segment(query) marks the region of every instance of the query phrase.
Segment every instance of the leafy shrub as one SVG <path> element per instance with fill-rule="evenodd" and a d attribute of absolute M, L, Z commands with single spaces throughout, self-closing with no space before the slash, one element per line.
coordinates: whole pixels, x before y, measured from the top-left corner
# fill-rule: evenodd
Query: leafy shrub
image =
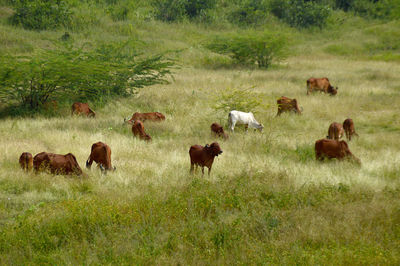
<path fill-rule="evenodd" d="M 17 0 L 14 5 L 15 9 L 15 13 L 10 17 L 10 23 L 14 25 L 20 25 L 27 29 L 39 30 L 52 29 L 58 28 L 62 26 L 66 26 L 70 25 L 72 13 L 68 4 L 68 1 L 56 0 Z"/>
<path fill-rule="evenodd" d="M 217 111 L 221 111 L 225 114 L 230 111 L 234 110 L 238 110 L 246 112 L 255 111 L 255 109 L 261 105 L 261 99 L 253 92 L 252 92 L 251 88 L 245 89 L 231 88 L 227 88 L 220 94 L 216 98 L 216 104 L 212 107 Z"/>
<path fill-rule="evenodd" d="M 246 0 L 240 2 L 234 6 L 232 10 L 228 16 L 228 20 L 232 23 L 239 25 L 239 26 L 244 25 L 250 25 L 261 24 L 266 19 L 268 12 L 268 6 L 266 0 Z"/>
<path fill-rule="evenodd" d="M 90 51 L 86 51 L 68 46 L 56 50 L 40 51 L 29 57 L 17 56 L 0 56 L 0 63 L 2 67 L 0 71 L 0 101 L 9 104 L 19 104 L 22 108 L 27 107 L 34 112 L 40 109 L 52 100 L 62 99 L 99 101 L 112 97 L 129 95 L 135 93 L 137 88 L 159 83 L 165 82 L 164 76 L 169 74 L 173 64 L 171 60 L 165 59 L 164 55 L 157 55 L 139 59 L 135 52 L 127 49 L 126 44 L 102 45 L 101 47 Z"/>
<path fill-rule="evenodd" d="M 314 26 L 321 28 L 326 25 L 327 19 L 331 12 L 329 6 L 317 3 L 312 1 L 298 0 L 288 0 L 284 1 L 276 0 L 272 0 L 270 3 L 271 12 L 280 19 L 288 24 L 293 27 L 302 28 L 306 28 Z"/>
<path fill-rule="evenodd" d="M 196 17 L 203 13 L 208 9 L 215 7 L 215 0 L 154 0 L 153 4 L 155 11 L 155 18 L 165 21 L 177 21 L 181 20 L 186 17 L 191 19 Z"/>
<path fill-rule="evenodd" d="M 238 64 L 247 65 L 254 65 L 256 62 L 259 68 L 267 68 L 274 62 L 278 62 L 286 57 L 286 49 L 287 39 L 282 35 L 268 32 L 260 33 L 253 32 L 255 33 L 239 34 L 229 35 L 221 37 L 215 37 L 210 43 L 206 45 L 207 48 L 214 52 L 227 55 L 234 59 Z"/>

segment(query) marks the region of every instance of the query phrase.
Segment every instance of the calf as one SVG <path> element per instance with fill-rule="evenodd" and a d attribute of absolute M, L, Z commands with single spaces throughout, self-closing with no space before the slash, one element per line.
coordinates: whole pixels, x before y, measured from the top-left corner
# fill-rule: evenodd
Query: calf
<path fill-rule="evenodd" d="M 139 120 L 137 120 L 133 123 L 132 127 L 132 131 L 134 136 L 139 136 L 140 139 L 148 141 L 150 141 L 153 139 L 145 132 L 143 122 Z"/>
<path fill-rule="evenodd" d="M 283 112 L 293 112 L 299 114 L 301 114 L 301 111 L 299 107 L 296 99 L 291 99 L 287 97 L 283 96 L 277 100 L 278 107 L 278 111 L 277 116 L 278 116 Z"/>
<path fill-rule="evenodd" d="M 96 162 L 102 171 L 112 170 L 114 171 L 116 170 L 115 166 L 113 169 L 111 162 L 111 151 L 110 147 L 106 144 L 102 142 L 97 142 L 92 145 L 91 150 L 91 154 L 90 154 L 88 159 L 86 162 L 86 166 L 89 170 L 90 169 L 93 162 L 93 161 Z"/>
<path fill-rule="evenodd" d="M 137 120 L 142 120 L 140 121 L 145 122 L 146 120 L 155 121 L 161 121 L 165 120 L 165 116 L 162 113 L 158 112 L 143 113 L 135 112 L 129 120 L 125 118 L 124 121 L 125 122 L 132 124 Z"/>
<path fill-rule="evenodd" d="M 25 153 L 22 153 L 19 159 L 19 163 L 22 169 L 27 172 L 32 170 L 33 168 L 33 158 L 32 154 L 28 152 L 23 152 Z"/>
<path fill-rule="evenodd" d="M 360 164 L 361 163 L 359 159 L 353 155 L 349 149 L 347 144 L 345 141 L 341 141 L 328 139 L 320 139 L 315 142 L 315 149 L 316 159 L 318 160 L 322 160 L 325 158 L 331 159 L 333 158 L 337 158 L 338 160 L 342 160 L 346 158 L 351 159 L 355 161 Z"/>
<path fill-rule="evenodd" d="M 211 130 L 212 134 L 213 134 L 218 137 L 223 137 L 221 138 L 227 139 L 229 138 L 227 134 L 225 133 L 223 128 L 220 124 L 216 123 L 213 123 L 211 126 Z"/>
<path fill-rule="evenodd" d="M 322 92 L 331 94 L 332 96 L 337 94 L 338 87 L 334 88 L 330 83 L 328 78 L 324 77 L 325 78 L 311 78 L 307 80 L 307 95 L 308 95 L 314 91 L 312 90 L 318 91 L 322 91 Z"/>
<path fill-rule="evenodd" d="M 208 175 L 210 175 L 211 170 L 212 166 L 215 156 L 219 155 L 223 152 L 217 142 L 215 142 L 210 145 L 208 145 L 208 144 L 204 147 L 200 145 L 195 145 L 191 146 L 189 152 L 191 164 L 190 173 L 193 173 L 194 167 L 195 164 L 196 166 L 196 170 L 199 165 L 202 169 L 202 175 L 204 175 L 204 167 L 205 165 L 208 169 Z"/>
<path fill-rule="evenodd" d="M 92 109 L 90 109 L 89 105 L 86 103 L 74 102 L 71 108 L 71 115 L 75 114 L 78 115 L 82 114 L 87 116 L 88 117 L 92 117 L 94 118 L 96 114 L 95 113 Z"/>
<path fill-rule="evenodd" d="M 334 122 L 329 126 L 327 139 L 333 139 L 338 140 L 343 137 L 344 132 L 343 128 L 341 124 L 336 122 Z"/>
<path fill-rule="evenodd" d="M 258 129 L 259 129 L 261 132 L 264 127 L 264 126 L 256 121 L 252 112 L 247 113 L 239 111 L 234 110 L 229 113 L 228 120 L 229 127 L 233 133 L 236 124 L 244 124 L 246 128 L 246 133 L 248 129 L 248 127 Z"/>
<path fill-rule="evenodd" d="M 63 155 L 43 152 L 36 155 L 33 159 L 33 165 L 36 173 L 40 171 L 47 170 L 54 174 L 68 174 L 83 175 L 83 172 L 80 167 L 74 155 L 70 153 Z"/>
<path fill-rule="evenodd" d="M 346 137 L 350 142 L 352 137 L 354 135 L 358 137 L 359 136 L 355 131 L 354 123 L 352 119 L 348 118 L 343 122 L 343 126 L 346 136 Z"/>

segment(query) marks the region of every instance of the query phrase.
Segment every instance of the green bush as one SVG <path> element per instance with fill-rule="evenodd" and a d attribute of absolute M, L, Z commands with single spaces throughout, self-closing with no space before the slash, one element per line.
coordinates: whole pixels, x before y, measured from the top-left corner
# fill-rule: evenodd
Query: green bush
<path fill-rule="evenodd" d="M 270 3 L 271 12 L 280 19 L 288 24 L 293 27 L 300 28 L 307 28 L 315 26 L 321 28 L 326 25 L 327 19 L 331 12 L 331 10 L 328 5 L 320 4 L 312 1 L 298 0 L 288 0 L 284 1 L 276 0 L 272 0 Z"/>
<path fill-rule="evenodd" d="M 14 25 L 20 25 L 27 29 L 39 30 L 52 29 L 58 28 L 63 26 L 66 27 L 70 25 L 71 21 L 72 13 L 68 1 L 56 0 L 17 0 L 14 4 L 15 12 L 10 18 L 10 23 Z"/>
<path fill-rule="evenodd" d="M 246 112 L 255 111 L 255 109 L 261 106 L 261 99 L 250 89 L 252 88 L 244 89 L 231 88 L 227 88 L 220 94 L 216 95 L 216 102 L 213 107 L 217 111 L 222 111 L 226 116 L 226 113 L 235 110 L 240 110 Z"/>
<path fill-rule="evenodd" d="M 125 44 L 109 44 L 93 50 L 85 51 L 83 49 L 66 46 L 56 50 L 39 51 L 29 57 L 17 56 L 4 56 L 0 57 L 0 95 L 0 101 L 6 104 L 15 104 L 33 111 L 38 111 L 50 101 L 60 99 L 102 101 L 112 97 L 125 96 L 136 93 L 137 88 L 165 82 L 164 76 L 171 73 L 170 68 L 174 65 L 171 60 L 165 59 L 164 55 L 157 55 L 144 58 L 139 58 L 135 51 L 131 49 Z"/>
<path fill-rule="evenodd" d="M 286 57 L 286 48 L 287 40 L 283 35 L 267 32 L 261 33 L 253 32 L 255 33 L 237 34 L 225 36 L 218 36 L 205 46 L 210 50 L 217 53 L 227 55 L 234 59 L 238 64 L 245 65 L 252 65 L 257 64 L 259 68 L 267 68 L 274 62 L 278 62 Z"/>
<path fill-rule="evenodd" d="M 208 9 L 214 8 L 215 4 L 215 0 L 154 0 L 153 5 L 156 18 L 165 21 L 178 21 L 183 19 L 186 17 L 191 19 L 197 17 L 202 14 Z"/>
<path fill-rule="evenodd" d="M 253 25 L 262 24 L 268 16 L 268 6 L 266 0 L 246 0 L 242 1 L 235 5 L 228 15 L 228 19 L 231 23 L 236 24 L 240 26 L 247 25 Z"/>

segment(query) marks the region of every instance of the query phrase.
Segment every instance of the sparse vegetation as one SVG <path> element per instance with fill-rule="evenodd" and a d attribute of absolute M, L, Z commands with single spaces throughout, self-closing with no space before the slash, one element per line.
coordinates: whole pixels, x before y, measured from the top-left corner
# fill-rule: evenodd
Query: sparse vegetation
<path fill-rule="evenodd" d="M 391 21 L 395 8 L 386 16 L 358 16 L 351 0 L 348 7 L 336 5 L 339 1 L 306 1 L 331 9 L 329 17 L 321 28 L 292 26 L 273 15 L 269 1 L 225 1 L 215 0 L 214 4 L 201 7 L 195 17 L 189 18 L 184 7 L 183 18 L 167 22 L 157 17 L 155 8 L 149 0 L 127 1 L 105 0 L 88 1 L 68 0 L 72 17 L 70 25 L 38 30 L 11 25 L 8 20 L 16 13 L 15 1 L 0 0 L 0 72 L 2 91 L 22 95 L 24 80 L 45 70 L 41 84 L 62 90 L 52 95 L 59 107 L 47 106 L 42 113 L 29 117 L 11 115 L 8 108 L 22 98 L 16 96 L 0 102 L 0 145 L 3 149 L 0 158 L 0 265 L 86 264 L 227 265 L 233 264 L 304 265 L 400 265 L 400 182 L 399 177 L 400 73 L 397 21 Z M 22 152 L 38 153 L 44 151 L 64 154 L 72 152 L 83 169 L 92 144 L 98 141 L 106 142 L 112 148 L 112 163 L 118 169 L 103 176 L 98 168 L 84 169 L 88 179 L 40 174 L 26 174 L 19 168 L 18 158 Z M 272 29 L 292 38 L 285 45 L 291 54 L 263 68 L 257 68 L 256 57 L 235 59 L 203 48 L 205 40 L 212 41 L 215 36 L 252 36 L 257 40 Z M 352 152 L 361 159 L 362 165 L 334 160 L 317 163 L 314 152 L 315 140 L 325 137 L 330 122 L 340 122 L 349 117 L 353 119 L 359 137 L 348 143 Z M 227 124 L 227 111 L 232 108 L 253 111 L 257 120 L 265 126 L 263 133 L 237 130 L 226 140 L 216 140 L 210 134 L 210 123 Z M 190 164 L 188 150 L 191 145 L 209 143 L 218 141 L 224 152 L 214 162 L 211 176 L 189 175 Z M 145 121 L 146 132 L 154 138 L 150 144 L 132 137 L 131 130 L 122 120 L 136 112 L 160 111 L 166 115 L 166 121 L 158 123 Z M 317 94 L 307 97 L 305 81 L 312 76 L 326 76 L 341 89 L 335 97 Z M 79 98 L 96 101 L 96 119 L 70 116 L 71 100 Z M 276 100 L 282 95 L 297 99 L 303 111 L 301 116 L 285 114 L 276 119 Z M 164 83 L 173 63 L 179 65 L 169 83 Z M 165 54 L 179 49 L 179 56 L 172 63 Z M 159 79 L 146 79 L 161 72 L 151 70 L 157 67 L 166 71 Z M 124 82 L 134 73 L 137 77 L 130 86 Z M 376 1 L 384 5 L 396 1 Z M 60 40 L 67 48 L 56 45 Z M 103 100 L 110 92 L 113 97 Z"/>

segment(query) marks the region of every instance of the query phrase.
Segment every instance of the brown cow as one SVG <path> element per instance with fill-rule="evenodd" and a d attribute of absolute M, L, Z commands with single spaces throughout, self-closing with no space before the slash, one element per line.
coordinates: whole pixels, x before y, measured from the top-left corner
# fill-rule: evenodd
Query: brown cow
<path fill-rule="evenodd" d="M 86 103 L 74 102 L 71 108 L 71 115 L 75 114 L 79 115 L 82 114 L 87 116 L 88 117 L 92 117 L 94 118 L 96 114 L 95 113 L 92 109 L 90 109 L 89 105 Z"/>
<path fill-rule="evenodd" d="M 287 97 L 283 96 L 277 100 L 278 107 L 278 111 L 277 116 L 278 116 L 283 112 L 293 112 L 299 114 L 301 114 L 301 111 L 299 107 L 296 99 L 291 99 Z"/>
<path fill-rule="evenodd" d="M 343 126 L 346 136 L 346 137 L 350 142 L 352 137 L 354 135 L 358 137 L 359 136 L 355 131 L 354 123 L 352 119 L 348 118 L 343 122 Z"/>
<path fill-rule="evenodd" d="M 328 134 L 327 139 L 333 139 L 338 140 L 343 137 L 344 133 L 344 132 L 343 128 L 341 124 L 336 122 L 332 122 L 334 123 L 331 123 L 328 130 Z"/>
<path fill-rule="evenodd" d="M 19 159 L 19 163 L 22 169 L 27 172 L 32 170 L 33 166 L 33 158 L 32 154 L 28 152 L 23 152 L 25 153 L 22 153 Z"/>
<path fill-rule="evenodd" d="M 111 151 L 110 147 L 106 144 L 102 142 L 97 142 L 92 145 L 91 149 L 91 153 L 88 158 L 86 162 L 86 166 L 89 170 L 90 169 L 93 162 L 93 161 L 96 162 L 102 171 L 112 170 L 114 171 L 116 170 L 115 166 L 113 169 L 111 162 Z"/>
<path fill-rule="evenodd" d="M 139 120 L 143 122 L 147 121 L 145 120 L 156 121 L 161 121 L 165 120 L 165 116 L 162 113 L 158 112 L 143 113 L 135 112 L 129 120 L 125 118 L 124 121 L 125 122 L 132 124 L 135 122 L 133 121 Z"/>
<path fill-rule="evenodd" d="M 197 169 L 199 165 L 202 169 L 202 173 L 204 176 L 204 167 L 205 165 L 208 169 L 208 175 L 210 175 L 211 170 L 212 166 L 215 156 L 219 155 L 223 152 L 217 142 L 215 142 L 210 145 L 208 145 L 208 144 L 204 147 L 200 145 L 195 145 L 191 146 L 189 152 L 191 163 L 190 173 L 193 173 L 194 167 L 195 164 Z"/>
<path fill-rule="evenodd" d="M 217 123 L 213 123 L 211 126 L 211 130 L 212 134 L 213 134 L 218 137 L 221 137 L 225 139 L 228 139 L 229 137 L 224 131 L 223 127 L 219 124 Z"/>
<path fill-rule="evenodd" d="M 139 136 L 140 139 L 148 141 L 150 141 L 153 139 L 145 132 L 143 122 L 139 120 L 137 120 L 133 123 L 132 127 L 132 131 L 134 135 L 135 136 Z"/>
<path fill-rule="evenodd" d="M 328 78 L 324 77 L 325 78 L 311 78 L 307 80 L 307 95 L 308 95 L 314 91 L 312 90 L 320 91 L 331 94 L 332 96 L 337 94 L 338 87 L 334 88 L 330 83 Z"/>
<path fill-rule="evenodd" d="M 345 141 L 341 141 L 328 139 L 320 139 L 315 142 L 315 149 L 316 159 L 318 160 L 322 160 L 325 158 L 330 158 L 328 159 L 336 158 L 340 160 L 347 158 L 351 159 L 355 161 L 360 164 L 361 163 L 359 159 L 352 154 L 348 147 L 348 145 Z"/>
<path fill-rule="evenodd" d="M 67 174 L 84 175 L 74 155 L 70 153 L 63 155 L 43 152 L 36 155 L 33 159 L 33 165 L 36 173 L 40 171 L 47 170 L 54 174 Z"/>

